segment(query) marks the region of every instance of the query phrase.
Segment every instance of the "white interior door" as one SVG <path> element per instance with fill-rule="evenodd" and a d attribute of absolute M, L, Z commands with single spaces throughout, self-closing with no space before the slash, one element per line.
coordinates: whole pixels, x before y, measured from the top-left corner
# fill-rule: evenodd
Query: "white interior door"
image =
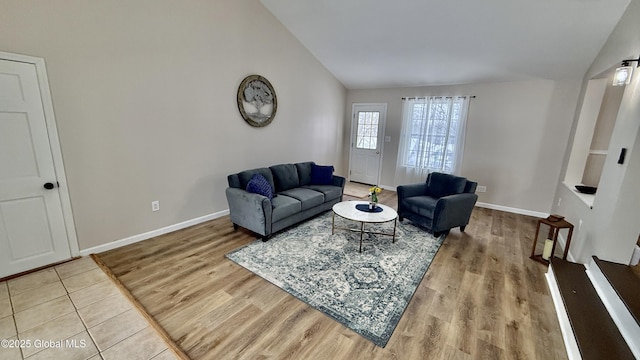
<path fill-rule="evenodd" d="M 35 64 L 0 59 L 0 277 L 11 275 L 70 258 L 71 254 L 59 192 L 54 163 L 37 72 Z"/>
<path fill-rule="evenodd" d="M 350 164 L 350 173 L 349 177 L 350 181 L 359 182 L 374 185 L 379 185 L 380 168 L 382 156 L 383 144 L 383 135 L 386 116 L 386 104 L 354 104 L 353 109 L 351 139 Z"/>

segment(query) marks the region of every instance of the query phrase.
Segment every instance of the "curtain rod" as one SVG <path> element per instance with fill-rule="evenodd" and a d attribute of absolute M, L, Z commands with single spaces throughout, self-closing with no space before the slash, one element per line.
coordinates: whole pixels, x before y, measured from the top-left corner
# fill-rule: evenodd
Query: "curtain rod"
<path fill-rule="evenodd" d="M 455 98 L 452 96 L 425 96 L 421 97 L 403 97 L 400 99 L 405 100 L 414 100 L 432 98 Z M 474 95 L 470 96 L 457 96 L 457 98 L 471 98 L 469 99 L 476 98 L 476 96 Z"/>

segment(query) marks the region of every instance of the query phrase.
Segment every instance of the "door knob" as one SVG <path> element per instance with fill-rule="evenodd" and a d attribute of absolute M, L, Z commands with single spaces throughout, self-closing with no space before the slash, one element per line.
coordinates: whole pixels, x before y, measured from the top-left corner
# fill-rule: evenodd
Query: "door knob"
<path fill-rule="evenodd" d="M 49 182 L 48 182 L 44 184 L 44 188 L 48 190 L 50 190 L 54 188 L 56 186 L 53 183 Z"/>

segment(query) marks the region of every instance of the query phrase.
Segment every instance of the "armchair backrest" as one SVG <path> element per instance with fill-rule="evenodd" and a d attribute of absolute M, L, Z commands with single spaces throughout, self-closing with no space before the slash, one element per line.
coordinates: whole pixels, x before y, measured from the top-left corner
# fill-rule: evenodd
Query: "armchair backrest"
<path fill-rule="evenodd" d="M 454 175 L 436 172 L 433 172 L 428 174 L 426 182 L 429 194 L 438 198 L 451 195 L 463 193 L 474 193 L 477 186 L 476 182 L 469 181 L 465 178 Z"/>
<path fill-rule="evenodd" d="M 477 186 L 477 182 L 467 180 L 467 183 L 465 187 L 464 193 L 475 193 Z"/>

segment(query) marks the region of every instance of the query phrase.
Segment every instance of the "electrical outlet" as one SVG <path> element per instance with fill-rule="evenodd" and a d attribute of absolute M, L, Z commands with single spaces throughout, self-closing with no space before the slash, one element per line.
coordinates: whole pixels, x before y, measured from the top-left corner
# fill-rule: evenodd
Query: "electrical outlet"
<path fill-rule="evenodd" d="M 581 219 L 579 220 L 578 231 L 580 231 L 583 224 L 583 220 Z"/>
<path fill-rule="evenodd" d="M 487 189 L 486 186 L 477 186 L 477 187 L 476 191 L 480 193 L 482 193 L 486 192 Z"/>
<path fill-rule="evenodd" d="M 562 200 L 561 196 L 559 199 L 558 197 L 557 207 L 560 207 Z"/>
<path fill-rule="evenodd" d="M 159 205 L 159 201 L 156 200 L 151 203 L 151 209 L 153 212 L 158 211 L 159 211 L 160 207 Z"/>

